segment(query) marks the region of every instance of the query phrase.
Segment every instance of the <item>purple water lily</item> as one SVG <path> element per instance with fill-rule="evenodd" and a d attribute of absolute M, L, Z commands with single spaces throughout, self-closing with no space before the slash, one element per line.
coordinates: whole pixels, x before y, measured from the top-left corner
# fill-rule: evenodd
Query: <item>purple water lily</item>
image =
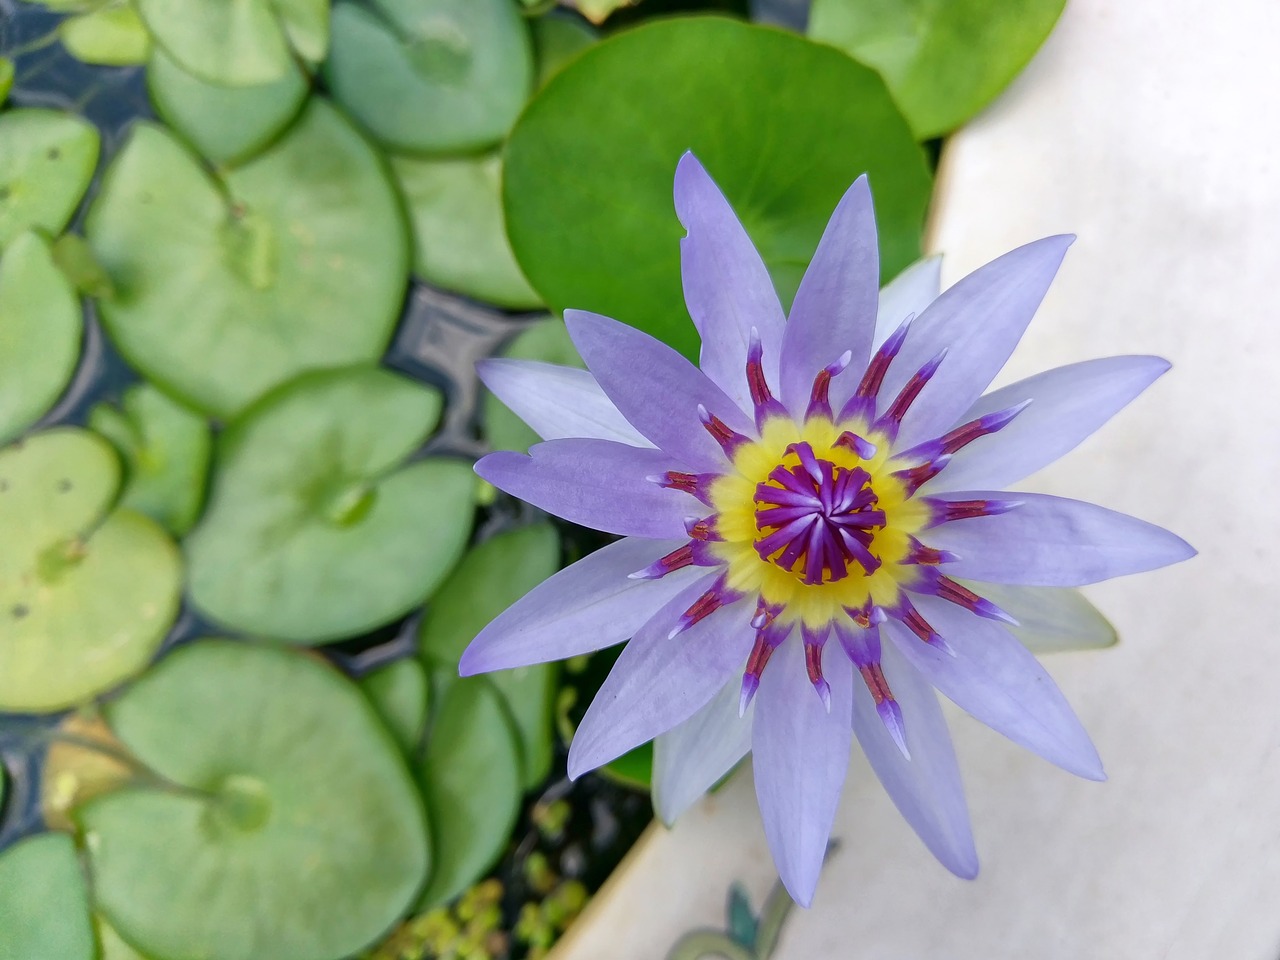
<path fill-rule="evenodd" d="M 1017 587 L 1069 587 L 1156 568 L 1194 555 L 1187 543 L 1157 526 L 1086 503 L 1039 494 L 998 492 L 1074 448 L 1169 368 L 1159 357 L 1115 357 L 1065 366 L 983 395 L 1036 311 L 1072 239 L 1055 236 L 1015 249 L 939 294 L 937 261 L 923 261 L 881 292 L 872 199 L 865 176 L 852 185 L 835 210 L 786 317 L 760 257 L 722 194 L 695 157 L 686 153 L 675 174 L 675 208 L 688 233 L 681 244 L 685 299 L 702 340 L 701 369 L 644 333 L 602 316 L 567 310 L 567 328 L 591 372 L 517 360 L 487 360 L 479 370 L 487 386 L 545 439 L 526 455 L 502 451 L 481 459 L 476 470 L 497 487 L 570 521 L 624 537 L 541 584 L 485 628 L 462 657 L 461 673 L 471 674 L 560 659 L 630 640 L 584 717 L 569 751 L 569 774 L 576 777 L 655 737 L 655 806 L 669 822 L 751 751 L 763 826 L 782 879 L 798 903 L 811 902 L 855 736 L 898 808 L 941 863 L 964 878 L 979 868 L 958 767 L 935 690 L 1012 740 L 1082 778 L 1104 779 L 1097 751 L 1053 681 L 1008 629 L 1012 615 L 983 595 L 982 581 L 997 585 L 1004 607 L 1036 609 Z"/>

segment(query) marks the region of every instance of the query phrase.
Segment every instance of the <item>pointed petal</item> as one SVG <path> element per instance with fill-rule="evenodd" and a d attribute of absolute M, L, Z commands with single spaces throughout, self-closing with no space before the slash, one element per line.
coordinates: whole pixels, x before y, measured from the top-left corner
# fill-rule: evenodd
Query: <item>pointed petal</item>
<path fill-rule="evenodd" d="M 935 693 L 919 672 L 906 663 L 891 643 L 883 646 L 881 664 L 887 682 L 901 710 L 910 760 L 905 758 L 879 716 L 872 696 L 864 684 L 853 684 L 853 730 L 869 762 L 899 811 L 938 860 L 956 875 L 971 880 L 979 869 L 959 768 L 950 735 Z"/>
<path fill-rule="evenodd" d="M 660 818 L 669 825 L 730 771 L 750 751 L 754 706 L 749 706 L 745 715 L 739 714 L 740 682 L 735 674 L 709 703 L 687 720 L 655 739 L 652 792 L 655 810 Z"/>
<path fill-rule="evenodd" d="M 986 582 L 969 581 L 962 584 L 993 602 L 1019 622 L 1007 629 L 1034 654 L 1103 648 L 1115 645 L 1119 641 L 1115 628 L 1095 606 L 1078 590 L 1073 588 L 1016 586 Z"/>
<path fill-rule="evenodd" d="M 999 431 L 975 440 L 954 455 L 946 470 L 929 486 L 929 491 L 980 487 L 1001 488 L 1013 484 L 1063 456 L 1104 424 L 1170 368 L 1168 361 L 1153 356 L 1119 356 L 1077 363 L 1050 370 L 983 396 L 959 419 L 963 423 L 1031 400 L 1031 404 Z"/>
<path fill-rule="evenodd" d="M 1031 654 L 1002 626 L 935 598 L 915 595 L 913 601 L 931 625 L 944 637 L 952 653 L 923 642 L 897 620 L 889 620 L 884 627 L 899 651 L 934 687 L 984 724 L 1062 768 L 1086 779 L 1105 780 L 1102 765 L 1088 735 L 1056 685 Z"/>
<path fill-rule="evenodd" d="M 594 377 L 585 370 L 528 360 L 493 358 L 477 363 L 477 373 L 492 393 L 545 440 L 572 438 L 589 438 L 611 440 L 641 447 L 651 447 L 651 443 L 630 425 L 600 388 Z"/>
<path fill-rule="evenodd" d="M 917 370 L 941 351 L 948 350 L 947 360 L 906 416 L 898 438 L 901 450 L 944 433 L 973 404 L 1008 359 L 1043 298 L 1073 237 L 1055 236 L 1024 245 L 973 272 L 940 295 L 915 322 L 902 350 L 889 370 L 880 394 L 882 412 Z"/>
<path fill-rule="evenodd" d="M 702 568 L 686 568 L 658 580 L 630 580 L 627 575 L 679 545 L 675 542 L 629 538 L 617 541 L 557 572 L 498 616 L 478 634 L 461 657 L 459 671 L 463 676 L 563 659 L 606 647 L 628 639 L 674 596 L 707 573 Z"/>
<path fill-rule="evenodd" d="M 1014 495 L 1021 505 L 1003 514 L 952 521 L 927 532 L 927 545 L 956 553 L 959 559 L 947 565 L 946 575 L 992 582 L 1036 586 L 1077 586 L 1162 567 L 1194 556 L 1196 551 L 1181 538 L 1154 524 L 1083 501 L 1020 492 Z M 1011 494 L 991 491 L 968 491 L 942 494 L 935 501 L 1009 498 Z"/>
<path fill-rule="evenodd" d="M 674 488 L 664 488 L 646 478 L 669 471 L 674 463 L 668 455 L 653 448 L 638 448 L 608 440 L 566 439 L 535 444 L 526 455 L 508 451 L 493 453 L 477 462 L 475 469 L 480 476 L 501 489 L 559 517 L 596 529 L 616 534 L 652 538 L 679 538 L 685 534 L 684 519 L 704 513 L 705 509 L 694 497 Z"/>
<path fill-rule="evenodd" d="M 721 608 L 673 638 L 667 636 L 681 614 L 716 581 L 717 573 L 694 582 L 654 614 L 628 643 L 588 709 L 572 741 L 568 762 L 569 777 L 574 778 L 611 760 L 684 722 L 711 700 L 741 670 L 750 651 L 754 633 L 749 626 L 750 609 L 743 601 Z"/>
<path fill-rule="evenodd" d="M 754 421 L 710 379 L 670 347 L 633 328 L 596 314 L 568 309 L 564 315 L 570 335 L 606 395 L 632 425 L 657 446 L 695 470 L 722 469 L 725 462 L 724 452 L 699 421 L 698 409 L 700 404 L 740 434 L 755 436 Z M 745 390 L 745 350 L 744 346 L 743 379 Z"/>
<path fill-rule="evenodd" d="M 794 414 L 803 415 L 809 402 L 813 381 L 819 370 L 836 360 L 846 349 L 851 351 L 854 370 L 864 369 L 869 359 L 878 298 L 879 264 L 875 217 L 867 178 L 864 174 L 849 188 L 834 211 L 797 291 L 782 339 L 780 399 Z"/>
<path fill-rule="evenodd" d="M 811 904 L 847 771 L 852 737 L 850 723 L 853 680 L 852 667 L 837 644 L 828 644 L 825 667 L 831 695 L 830 712 L 815 695 L 807 676 L 802 645 L 795 636 L 781 645 L 760 681 L 753 734 L 753 768 L 757 797 L 768 843 L 781 878 L 792 898 L 803 907 Z"/>
<path fill-rule="evenodd" d="M 920 315 L 941 293 L 941 275 L 942 255 L 934 255 L 917 261 L 906 268 L 881 289 L 879 296 L 876 325 L 873 337 L 872 348 L 878 348 L 901 324 L 909 316 Z"/>
<path fill-rule="evenodd" d="M 778 362 L 785 321 L 782 308 L 764 262 L 722 192 L 693 154 L 686 152 L 678 163 L 674 188 L 676 212 L 688 235 L 681 240 L 682 277 L 686 305 L 702 339 L 701 368 L 745 412 L 753 409 L 745 376 L 747 349 L 752 328 L 757 328 L 764 348 L 765 377 L 773 386 L 778 384 Z"/>

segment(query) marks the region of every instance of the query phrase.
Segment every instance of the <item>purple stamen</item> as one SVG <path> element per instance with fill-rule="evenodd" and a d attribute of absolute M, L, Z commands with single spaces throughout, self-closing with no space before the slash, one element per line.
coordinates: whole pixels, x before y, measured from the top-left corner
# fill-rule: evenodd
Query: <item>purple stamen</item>
<path fill-rule="evenodd" d="M 811 392 L 810 402 L 806 414 L 806 420 L 821 416 L 832 419 L 832 410 L 829 399 L 829 389 L 832 378 L 843 372 L 848 366 L 852 359 L 852 352 L 847 350 L 837 360 L 820 371 L 815 378 Z"/>
<path fill-rule="evenodd" d="M 920 640 L 943 651 L 950 656 L 955 657 L 955 652 L 946 641 L 924 618 L 904 594 L 898 598 L 898 610 L 894 616 L 911 630 Z"/>
<path fill-rule="evenodd" d="M 932 527 L 958 520 L 1000 515 L 1008 512 L 1022 505 L 1023 501 L 978 499 L 970 500 L 945 500 L 925 498 L 925 502 L 932 514 L 928 526 Z"/>
<path fill-rule="evenodd" d="M 681 615 L 668 635 L 668 639 L 672 639 L 727 604 L 739 598 L 739 594 L 727 588 L 725 576 L 721 576 L 711 588 L 703 594 Z"/>
<path fill-rule="evenodd" d="M 702 541 L 696 540 L 681 547 L 640 570 L 628 575 L 628 579 L 659 579 L 674 571 L 691 565 L 708 566 L 716 566 L 721 562 Z"/>
<path fill-rule="evenodd" d="M 834 446 L 847 448 L 856 453 L 861 459 L 868 460 L 874 457 L 878 449 L 877 445 L 850 431 L 844 431 L 835 442 Z"/>
<path fill-rule="evenodd" d="M 950 551 L 929 547 L 913 537 L 910 540 L 910 551 L 906 562 L 913 564 L 931 566 L 956 561 L 960 559 L 958 555 Z"/>
<path fill-rule="evenodd" d="M 744 715 L 759 686 L 761 676 L 772 654 L 790 633 L 790 626 L 780 627 L 772 622 L 757 630 L 756 639 L 745 669 L 740 697 L 740 716 Z"/>
<path fill-rule="evenodd" d="M 830 631 L 830 625 L 814 630 L 802 624 L 802 632 L 807 674 L 814 688 L 829 713 L 831 706 L 831 697 L 830 686 L 823 676 L 822 669 L 822 653 Z"/>
<path fill-rule="evenodd" d="M 943 471 L 952 458 L 949 454 L 942 454 L 934 459 L 910 468 L 894 472 L 892 476 L 906 487 L 906 495 L 911 496 L 922 486 Z"/>
<path fill-rule="evenodd" d="M 689 517 L 685 519 L 684 526 L 687 534 L 692 539 L 702 541 L 720 541 L 724 538 L 716 532 L 715 525 L 717 514 L 706 518 Z"/>
<path fill-rule="evenodd" d="M 748 438 L 734 430 L 717 417 L 710 413 L 704 405 L 698 404 L 697 411 L 700 420 L 706 429 L 717 442 L 728 457 L 732 458 L 738 449 L 744 444 L 750 442 Z"/>
<path fill-rule="evenodd" d="M 979 438 L 995 433 L 1004 428 L 1033 402 L 1030 398 L 1014 406 L 979 417 L 956 428 L 939 438 L 922 443 L 900 454 L 896 455 L 894 459 L 919 459 L 930 460 L 941 454 L 953 454 Z"/>
<path fill-rule="evenodd" d="M 911 314 L 903 322 L 881 345 L 869 364 L 855 393 L 842 410 L 839 419 L 844 420 L 856 417 L 869 420 L 875 412 L 876 399 L 886 374 L 892 361 L 900 351 L 915 315 Z"/>
<path fill-rule="evenodd" d="M 772 394 L 765 376 L 762 363 L 763 349 L 758 329 L 751 327 L 746 366 L 746 374 L 749 388 L 755 409 L 754 412 L 757 429 L 762 429 L 765 421 L 771 417 L 786 415 L 786 410 Z"/>
<path fill-rule="evenodd" d="M 980 617 L 1017 626 L 1017 620 L 992 602 L 978 595 L 949 577 L 931 571 L 921 583 L 913 585 L 912 589 L 929 593 L 966 609 Z"/>
<path fill-rule="evenodd" d="M 888 435 L 891 439 L 896 437 L 903 418 L 920 393 L 936 372 L 948 353 L 945 348 L 924 365 L 909 379 L 884 415 L 877 421 L 876 429 Z"/>
<path fill-rule="evenodd" d="M 710 488 L 713 482 L 719 477 L 715 474 L 695 474 L 677 471 L 668 471 L 663 474 L 646 477 L 646 480 L 665 489 L 676 489 L 690 494 L 694 496 L 705 504 L 711 505 Z"/>
<path fill-rule="evenodd" d="M 875 704 L 877 712 L 887 731 L 906 759 L 910 759 L 905 740 L 905 729 L 901 713 L 881 668 L 881 642 L 879 628 L 873 623 L 872 614 L 879 609 L 868 604 L 864 609 L 845 609 L 859 629 L 853 629 L 836 622 L 835 629 L 844 652 L 858 669 Z"/>

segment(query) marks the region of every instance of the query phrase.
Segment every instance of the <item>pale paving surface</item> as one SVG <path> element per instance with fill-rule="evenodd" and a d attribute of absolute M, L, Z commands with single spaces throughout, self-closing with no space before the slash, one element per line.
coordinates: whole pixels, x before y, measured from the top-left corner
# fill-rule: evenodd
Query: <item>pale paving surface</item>
<path fill-rule="evenodd" d="M 1060 655 L 1048 664 L 1094 736 L 1112 779 L 1105 786 L 1076 781 L 966 719 L 954 723 L 984 869 L 973 884 L 953 879 L 924 853 L 858 757 L 836 828 L 845 845 L 829 864 L 812 911 L 794 913 L 777 960 L 1199 960 L 1280 959 L 1280 641 L 1276 563 L 1280 532 L 1280 314 L 1274 295 L 1280 270 L 1280 137 L 1276 124 L 1280 8 L 1271 0 L 1237 0 L 1229 4 L 1127 0 L 1073 0 L 1056 34 L 1014 89 L 951 144 L 933 246 L 950 254 L 947 282 L 1018 243 L 1061 230 L 1080 234 L 1057 283 L 1003 380 L 1074 360 L 1115 353 L 1159 353 L 1176 361 L 1174 371 L 1076 454 L 1029 482 L 1033 489 L 1098 501 L 1169 526 L 1201 548 L 1201 557 L 1171 570 L 1092 588 L 1091 595 L 1121 629 L 1123 645 L 1109 652 Z M 699 924 L 721 925 L 724 892 L 731 879 L 744 878 L 759 896 L 773 877 L 746 775 L 668 832 L 653 836 L 555 960 L 659 960 L 680 931 Z"/>

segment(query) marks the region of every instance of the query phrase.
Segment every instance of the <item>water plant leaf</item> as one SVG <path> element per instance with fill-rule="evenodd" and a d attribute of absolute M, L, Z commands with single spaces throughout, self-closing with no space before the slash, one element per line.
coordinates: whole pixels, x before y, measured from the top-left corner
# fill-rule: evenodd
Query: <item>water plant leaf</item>
<path fill-rule="evenodd" d="M 457 663 L 468 643 L 497 615 L 560 568 L 560 546 L 558 532 L 548 523 L 538 523 L 493 536 L 470 550 L 439 589 L 422 622 L 418 646 L 426 662 L 454 682 L 466 684 L 471 680 L 457 680 Z M 557 674 L 555 664 L 542 664 L 494 673 L 487 678 L 501 695 L 519 738 L 521 779 L 527 789 L 544 781 L 551 764 L 553 741 L 552 718 Z"/>
<path fill-rule="evenodd" d="M 60 833 L 49 833 L 27 838 L 0 855 L 0 960 L 31 960 L 44 957 L 60 960 L 94 960 L 97 953 L 90 921 L 87 890 L 71 837 Z"/>
<path fill-rule="evenodd" d="M 94 914 L 93 919 L 93 924 L 99 946 L 99 955 L 98 960 L 150 960 L 122 938 L 118 932 L 99 914 Z"/>
<path fill-rule="evenodd" d="M 3 105 L 12 89 L 15 76 L 15 66 L 13 61 L 7 57 L 0 57 L 0 105 Z"/>
<path fill-rule="evenodd" d="M 127 509 L 104 516 L 119 487 L 119 464 L 108 443 L 86 430 L 60 428 L 37 434 L 0 451 L 0 528 L 6 532 L 6 548 L 0 556 L 0 711 L 51 712 L 77 704 L 135 674 L 147 664 L 177 613 L 181 583 L 181 562 L 175 546 L 154 522 Z"/>
<path fill-rule="evenodd" d="M 536 63 L 536 85 L 539 89 L 579 54 L 598 40 L 596 32 L 576 17 L 554 11 L 530 21 Z"/>
<path fill-rule="evenodd" d="M 0 443 L 13 438 L 44 415 L 63 392 L 73 374 L 80 353 L 83 325 L 80 304 L 75 292 L 55 262 L 48 242 L 39 234 L 27 232 L 12 241 L 0 259 Z"/>
<path fill-rule="evenodd" d="M 521 272 L 507 239 L 501 200 L 501 157 L 495 155 L 441 159 L 397 157 L 390 163 L 409 205 L 415 240 L 415 273 L 426 281 L 466 295 L 516 310 L 536 308 L 542 302 Z"/>
<path fill-rule="evenodd" d="M 233 4 L 218 0 L 137 0 L 138 10 L 157 41 L 185 70 L 207 81 L 226 86 L 246 86 L 268 83 L 282 78 L 291 66 L 291 47 L 303 58 L 316 63 L 324 57 L 328 46 L 328 0 L 243 0 Z"/>
<path fill-rule="evenodd" d="M 938 136 L 955 129 L 992 101 L 1030 60 L 1051 31 L 1065 4 L 1062 0 L 814 0 L 809 21 L 809 36 L 837 47 L 879 70 L 920 140 Z"/>
<path fill-rule="evenodd" d="M 259 153 L 298 115 L 309 93 L 311 82 L 301 66 L 291 59 L 281 78 L 261 84 L 231 87 L 210 83 L 188 72 L 161 49 L 155 49 L 146 70 L 148 90 L 158 115 L 190 142 L 201 155 L 217 164 L 240 163 Z"/>
<path fill-rule="evenodd" d="M 517 6 L 509 0 L 374 0 L 373 8 L 340 2 L 333 11 L 333 49 L 324 69 L 333 94 L 382 144 L 397 150 L 419 153 L 478 151 L 497 144 L 509 130 L 532 88 L 534 68 L 529 30 Z"/>
<path fill-rule="evenodd" d="M 232 415 L 265 391 L 304 370 L 375 359 L 382 354 L 399 314 L 408 275 L 409 242 L 397 195 L 384 173 L 382 159 L 328 103 L 314 97 L 287 135 L 254 160 L 215 181 L 171 135 L 152 125 L 138 125 L 107 172 L 88 220 L 88 240 L 117 287 L 117 297 L 100 305 L 109 334 L 129 361 L 168 392 L 218 417 Z"/>
<path fill-rule="evenodd" d="M 679 240 L 685 234 L 672 208 L 672 178 L 681 153 L 692 149 L 726 193 L 761 252 L 785 304 L 789 302 L 836 203 L 858 173 L 869 171 L 880 230 L 882 276 L 889 278 L 918 257 L 930 182 L 924 156 L 877 74 L 835 50 L 788 33 L 719 17 L 697 16 L 654 21 L 616 35 L 583 52 L 532 99 L 510 136 L 505 156 L 505 199 L 509 237 L 525 276 L 556 312 L 568 307 L 598 311 L 644 329 L 693 356 L 698 342 L 681 294 Z"/>
<path fill-rule="evenodd" d="M 81 807 L 78 815 L 89 854 L 97 907 L 122 936 L 148 954 L 220 960 L 337 960 L 361 949 L 381 934 L 408 908 L 428 869 L 429 847 L 421 800 L 397 745 L 359 689 L 326 663 L 295 650 L 223 640 L 202 640 L 177 649 L 107 708 L 107 720 L 123 744 L 160 779 L 156 786 L 134 786 L 98 797 Z"/>
<path fill-rule="evenodd" d="M 499 695 L 485 678 L 477 677 L 449 685 L 430 730 L 420 780 L 431 818 L 433 843 L 433 869 L 418 906 L 419 912 L 443 904 L 481 877 L 500 855 L 508 841 L 520 807 L 519 747 Z"/>
<path fill-rule="evenodd" d="M 469 464 L 452 458 L 430 458 L 404 463 L 437 423 L 442 403 L 438 391 L 381 369 L 365 366 L 308 373 L 268 395 L 229 425 L 218 441 L 214 485 L 205 517 L 187 540 L 190 594 L 195 604 L 213 619 L 240 630 L 301 643 L 321 643 L 365 632 L 404 614 L 422 602 L 449 571 L 463 551 L 471 528 L 475 480 Z"/>
<path fill-rule="evenodd" d="M 30 108 L 9 110 L 0 115 L 0 250 L 18 235 L 34 227 L 53 235 L 60 233 L 70 220 L 90 183 L 97 163 L 100 139 L 96 129 L 83 119 L 54 110 Z"/>
<path fill-rule="evenodd" d="M 202 505 L 211 453 L 212 440 L 208 423 L 203 417 L 178 403 L 150 384 L 138 384 L 125 392 L 118 407 L 103 403 L 91 410 L 88 425 L 112 442 L 126 465 L 126 481 L 120 504 L 149 516 L 177 536 L 182 536 L 194 525 Z"/>
<path fill-rule="evenodd" d="M 360 679 L 360 686 L 405 752 L 412 753 L 420 742 L 426 724 L 429 704 L 428 678 L 424 667 L 417 659 L 399 659 L 371 672 Z"/>
<path fill-rule="evenodd" d="M 585 365 L 569 337 L 565 324 L 560 318 L 549 317 L 532 325 L 523 331 L 506 346 L 501 355 L 508 358 L 538 361 L 585 369 Z M 485 389 L 482 402 L 483 418 L 486 438 L 493 449 L 525 451 L 540 439 L 535 432 L 491 393 Z"/>
<path fill-rule="evenodd" d="M 74 712 L 67 715 L 58 725 L 45 757 L 40 779 L 40 807 L 44 822 L 50 829 L 72 832 L 77 829 L 70 814 L 80 803 L 114 789 L 129 781 L 135 772 L 117 740 L 98 714 Z"/>
<path fill-rule="evenodd" d="M 59 26 L 59 36 L 63 45 L 73 57 L 85 63 L 110 66 L 122 66 L 146 63 L 152 47 L 150 33 L 133 6 L 125 4 L 96 9 L 63 21 Z"/>

